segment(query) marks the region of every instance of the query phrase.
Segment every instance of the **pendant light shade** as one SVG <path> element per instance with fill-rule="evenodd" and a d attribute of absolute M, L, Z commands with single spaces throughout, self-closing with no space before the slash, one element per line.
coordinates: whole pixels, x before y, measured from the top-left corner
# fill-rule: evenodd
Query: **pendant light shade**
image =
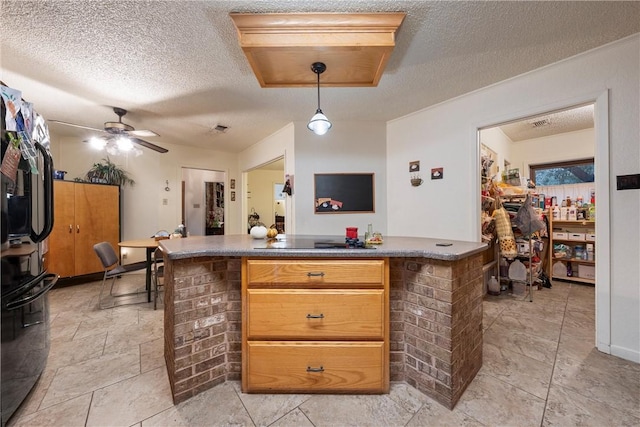
<path fill-rule="evenodd" d="M 319 62 L 317 62 L 312 64 L 311 68 L 313 72 L 317 74 L 318 106 L 316 112 L 309 122 L 307 127 L 317 135 L 324 135 L 332 126 L 331 122 L 328 119 L 323 113 L 320 107 L 320 74 L 326 70 L 326 64 Z"/>

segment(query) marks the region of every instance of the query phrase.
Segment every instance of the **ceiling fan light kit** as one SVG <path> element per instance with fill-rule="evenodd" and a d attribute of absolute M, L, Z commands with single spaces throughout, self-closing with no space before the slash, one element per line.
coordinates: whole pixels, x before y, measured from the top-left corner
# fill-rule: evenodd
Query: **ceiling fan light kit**
<path fill-rule="evenodd" d="M 160 153 L 165 153 L 169 150 L 141 139 L 138 137 L 150 137 L 159 136 L 156 132 L 149 130 L 137 130 L 131 125 L 122 122 L 122 117 L 127 114 L 127 110 L 117 107 L 113 107 L 113 111 L 119 117 L 117 122 L 105 121 L 103 129 L 98 129 L 86 126 L 55 120 L 49 120 L 49 122 L 67 126 L 91 130 L 108 134 L 109 135 L 98 137 L 93 137 L 89 140 L 93 148 L 100 149 L 106 149 L 108 153 L 114 155 L 130 153 L 137 155 L 142 154 L 142 150 L 135 145 L 145 147 Z"/>

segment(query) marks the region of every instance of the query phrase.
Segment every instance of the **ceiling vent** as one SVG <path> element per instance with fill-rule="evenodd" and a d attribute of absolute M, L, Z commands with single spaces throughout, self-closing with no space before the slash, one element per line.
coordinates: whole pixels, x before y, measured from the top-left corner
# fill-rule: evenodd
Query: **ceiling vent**
<path fill-rule="evenodd" d="M 545 119 L 540 119 L 528 122 L 532 125 L 533 128 L 537 128 L 551 125 L 551 120 L 548 118 L 543 118 Z"/>

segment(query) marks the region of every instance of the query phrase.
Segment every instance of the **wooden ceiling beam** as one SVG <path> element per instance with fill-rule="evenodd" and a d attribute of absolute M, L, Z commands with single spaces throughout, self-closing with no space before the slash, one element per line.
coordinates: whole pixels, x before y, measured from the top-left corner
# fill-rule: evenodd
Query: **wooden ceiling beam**
<path fill-rule="evenodd" d="M 391 13 L 340 14 L 336 13 L 280 14 L 258 14 L 236 13 L 229 14 L 238 31 L 239 42 L 261 87 L 311 87 L 317 85 L 317 78 L 310 68 L 313 62 L 324 62 L 328 68 L 321 78 L 321 86 L 356 87 L 366 87 L 377 86 L 389 58 L 395 46 L 395 35 L 406 14 L 399 12 Z"/>

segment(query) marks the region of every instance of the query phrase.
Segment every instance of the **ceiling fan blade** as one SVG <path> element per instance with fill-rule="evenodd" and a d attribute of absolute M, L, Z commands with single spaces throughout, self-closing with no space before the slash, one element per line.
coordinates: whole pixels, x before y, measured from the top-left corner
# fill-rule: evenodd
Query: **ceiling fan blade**
<path fill-rule="evenodd" d="M 86 129 L 99 132 L 105 132 L 105 130 L 104 129 L 100 129 L 87 126 L 80 125 L 66 122 L 55 120 L 47 120 L 48 122 L 62 125 L 74 127 L 79 128 Z"/>
<path fill-rule="evenodd" d="M 161 136 L 158 134 L 150 130 L 134 130 L 132 131 L 128 131 L 127 134 L 132 136 L 139 137 L 150 137 Z"/>
<path fill-rule="evenodd" d="M 130 138 L 132 142 L 160 153 L 166 153 L 169 151 L 168 150 L 164 148 L 138 138 Z"/>

